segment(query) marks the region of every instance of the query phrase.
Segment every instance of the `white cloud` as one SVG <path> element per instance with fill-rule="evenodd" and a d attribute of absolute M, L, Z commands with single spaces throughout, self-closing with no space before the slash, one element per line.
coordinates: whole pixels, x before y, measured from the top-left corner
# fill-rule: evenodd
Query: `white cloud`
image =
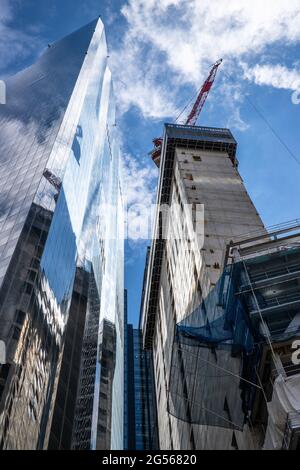
<path fill-rule="evenodd" d="M 111 56 L 111 62 L 114 75 L 114 82 L 116 83 L 118 100 L 122 112 L 127 111 L 132 106 L 136 106 L 142 113 L 145 118 L 152 118 L 159 119 L 165 116 L 171 116 L 176 114 L 177 110 L 173 99 L 172 92 L 168 87 L 165 73 L 160 64 L 156 62 L 156 53 L 150 49 L 146 51 L 143 49 L 143 45 L 131 38 L 130 28 L 125 37 L 124 43 L 121 50 L 112 51 Z"/>
<path fill-rule="evenodd" d="M 158 175 L 158 170 L 154 164 L 150 163 L 150 157 L 149 160 L 149 166 L 146 166 L 141 163 L 139 163 L 137 159 L 126 153 L 123 158 L 123 182 L 126 204 L 129 206 L 141 204 L 150 207 L 155 201 L 155 195 L 152 188 L 155 186 Z"/>
<path fill-rule="evenodd" d="M 248 129 L 249 125 L 242 119 L 240 109 L 240 105 L 244 102 L 245 94 L 244 95 L 242 84 L 238 83 L 233 83 L 227 79 L 227 74 L 226 74 L 218 88 L 218 96 L 221 97 L 221 102 L 222 106 L 226 109 L 226 114 L 228 118 L 225 126 L 232 129 L 236 129 L 240 131 L 244 131 Z"/>
<path fill-rule="evenodd" d="M 5 21 L 7 21 L 11 19 L 11 9 L 10 4 L 8 0 L 1 0 L 0 20 L 1 23 Z"/>
<path fill-rule="evenodd" d="M 12 22 L 20 6 L 16 0 L 0 0 L 0 55 L 1 59 L 0 68 L 0 73 L 9 67 L 16 64 L 16 61 L 30 56 L 34 52 L 35 52 L 40 41 L 36 39 L 36 36 L 29 32 L 30 26 L 28 28 L 28 32 L 17 30 L 12 26 Z"/>
<path fill-rule="evenodd" d="M 290 69 L 283 65 L 275 64 L 277 65 L 265 64 L 263 65 L 256 65 L 252 68 L 245 65 L 244 68 L 244 76 L 249 80 L 259 85 L 267 85 L 276 88 L 291 90 L 298 90 L 300 87 L 300 71 L 294 69 Z"/>
<path fill-rule="evenodd" d="M 155 188 L 158 174 L 157 168 L 152 164 L 146 167 L 135 158 L 125 153 L 123 160 L 123 181 L 127 229 L 127 236 L 129 240 L 133 245 L 138 242 L 145 243 L 145 240 L 150 239 L 152 234 L 152 230 L 153 206 L 155 202 L 155 191 L 152 189 Z"/>
<path fill-rule="evenodd" d="M 115 77 L 119 77 L 122 84 L 116 83 L 119 90 L 118 96 L 125 110 L 132 105 L 137 106 L 145 117 L 162 118 L 176 115 L 178 100 L 183 86 L 189 84 L 198 89 L 207 74 L 210 64 L 221 57 L 225 59 L 222 70 L 228 70 L 228 63 L 239 65 L 242 60 L 249 66 L 271 47 L 278 42 L 286 46 L 300 42 L 300 0 L 254 0 L 250 2 L 234 0 L 129 0 L 121 11 L 129 24 L 120 47 L 114 51 L 112 65 Z M 269 85 L 276 86 L 277 82 L 269 80 Z M 288 76 L 287 81 L 293 80 Z"/>

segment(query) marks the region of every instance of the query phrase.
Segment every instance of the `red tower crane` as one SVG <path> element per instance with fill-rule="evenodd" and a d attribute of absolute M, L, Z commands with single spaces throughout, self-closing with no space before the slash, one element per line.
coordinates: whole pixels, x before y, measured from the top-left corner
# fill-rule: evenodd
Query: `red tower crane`
<path fill-rule="evenodd" d="M 200 91 L 194 104 L 184 124 L 184 125 L 195 126 L 202 109 L 204 105 L 211 88 L 214 82 L 218 68 L 222 62 L 222 59 L 219 59 L 213 66 L 210 71 L 209 75 L 202 86 Z M 153 139 L 154 148 L 151 153 L 151 157 L 158 167 L 159 165 L 163 139 L 164 138 L 161 137 Z"/>

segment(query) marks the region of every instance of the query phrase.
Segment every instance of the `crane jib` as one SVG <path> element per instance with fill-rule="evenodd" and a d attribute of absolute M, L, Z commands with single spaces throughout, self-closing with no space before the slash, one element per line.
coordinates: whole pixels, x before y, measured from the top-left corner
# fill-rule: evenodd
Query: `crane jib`
<path fill-rule="evenodd" d="M 218 68 L 222 62 L 222 59 L 221 59 L 215 63 L 211 69 L 209 75 L 205 81 L 190 112 L 186 120 L 185 125 L 195 126 L 198 118 L 204 105 L 211 88 L 214 82 Z M 162 145 L 162 138 L 157 138 L 153 140 L 154 148 L 151 153 L 152 158 L 155 163 L 159 166 L 160 157 L 161 153 Z"/>

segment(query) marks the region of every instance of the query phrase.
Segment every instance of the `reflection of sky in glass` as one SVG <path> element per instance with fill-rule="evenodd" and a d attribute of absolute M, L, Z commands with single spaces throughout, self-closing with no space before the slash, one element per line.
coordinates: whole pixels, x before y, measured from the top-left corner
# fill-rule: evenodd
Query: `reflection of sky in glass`
<path fill-rule="evenodd" d="M 0 252 L 1 258 L 7 241 L 13 239 L 17 240 L 42 176 L 43 171 L 49 158 L 63 118 L 63 113 L 70 99 L 95 26 L 95 21 L 85 28 L 84 35 L 80 30 L 48 48 L 40 59 L 35 64 L 24 71 L 7 80 L 7 104 L 0 108 L 0 224 L 1 239 Z M 76 53 L 70 54 L 70 49 L 74 48 L 76 43 Z M 4 274 L 0 267 L 0 283 Z M 18 230 L 15 238 L 14 229 Z"/>
<path fill-rule="evenodd" d="M 115 127 L 115 109 L 110 71 L 107 66 L 107 54 L 105 36 L 102 23 L 96 21 L 48 48 L 36 64 L 7 81 L 8 105 L 0 108 L 0 283 L 3 279 L 21 233 L 25 251 L 40 258 L 34 258 L 35 263 L 40 263 L 39 275 L 34 286 L 27 284 L 27 293 L 34 292 L 42 321 L 36 333 L 36 339 L 44 334 L 51 354 L 44 353 L 43 360 L 48 361 L 43 384 L 47 399 L 41 413 L 42 419 L 38 445 L 42 445 L 47 429 L 47 414 L 54 391 L 56 367 L 61 351 L 61 341 L 71 299 L 76 265 L 81 265 L 90 270 L 92 264 L 101 305 L 99 325 L 103 318 L 109 318 L 116 326 L 117 361 L 113 386 L 113 397 L 118 403 L 113 412 L 112 439 L 118 448 L 122 447 L 123 417 L 123 236 L 118 240 L 118 232 L 123 228 L 118 224 L 116 213 L 99 213 L 100 204 L 104 202 L 115 204 L 121 215 L 122 209 L 119 180 L 119 155 Z M 101 376 L 101 366 L 96 363 L 95 391 Z M 99 406 L 99 395 L 95 395 L 93 410 L 96 418 Z M 3 304 L 0 311 L 0 340 L 2 334 L 1 325 L 4 309 Z M 27 217 L 26 232 L 22 230 Z M 42 176 L 46 167 L 48 177 Z M 39 246 L 34 246 L 34 240 L 38 240 Z M 22 258 L 24 274 L 26 265 Z M 37 276 L 35 270 L 30 276 Z M 35 426 L 34 433 L 40 428 Z"/>

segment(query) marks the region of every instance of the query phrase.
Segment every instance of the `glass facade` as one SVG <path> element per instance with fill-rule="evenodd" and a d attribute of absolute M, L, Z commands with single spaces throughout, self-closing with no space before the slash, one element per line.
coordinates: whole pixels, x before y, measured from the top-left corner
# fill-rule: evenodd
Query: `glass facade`
<path fill-rule="evenodd" d="M 157 417 L 152 355 L 151 351 L 147 351 L 143 349 L 142 336 L 140 329 L 134 329 L 131 324 L 127 325 L 126 351 L 125 382 L 125 417 L 124 448 L 130 450 L 156 450 L 159 448 L 157 431 Z"/>
<path fill-rule="evenodd" d="M 103 446 L 123 448 L 123 411 L 122 404 L 123 388 L 123 228 L 121 176 L 111 75 L 108 67 L 105 35 L 102 21 L 96 20 L 78 31 L 51 45 L 34 65 L 7 80 L 7 103 L 0 111 L 0 328 L 0 339 L 6 343 L 7 363 L 0 368 L 0 446 L 4 449 L 27 449 L 46 448 L 49 443 L 58 448 L 70 445 L 72 421 L 76 424 L 72 436 L 72 444 L 80 442 L 78 421 L 81 400 L 85 398 L 84 375 L 89 369 L 92 395 L 89 411 L 90 429 L 85 446 L 92 449 Z M 104 425 L 100 417 L 102 392 L 113 409 Z M 116 211 L 101 211 L 101 204 L 111 204 Z M 78 364 L 69 377 L 67 364 Z M 70 387 L 77 383 L 79 395 L 75 397 Z M 109 390 L 102 391 L 108 375 L 110 379 Z M 69 399 L 61 401 L 65 387 Z M 91 350 L 88 364 L 83 354 Z M 100 364 L 107 359 L 105 355 L 111 356 L 105 367 Z M 65 429 L 54 425 L 63 421 Z M 113 399 L 119 401 L 114 408 L 111 404 Z M 82 343 L 82 353 L 77 346 Z"/>

